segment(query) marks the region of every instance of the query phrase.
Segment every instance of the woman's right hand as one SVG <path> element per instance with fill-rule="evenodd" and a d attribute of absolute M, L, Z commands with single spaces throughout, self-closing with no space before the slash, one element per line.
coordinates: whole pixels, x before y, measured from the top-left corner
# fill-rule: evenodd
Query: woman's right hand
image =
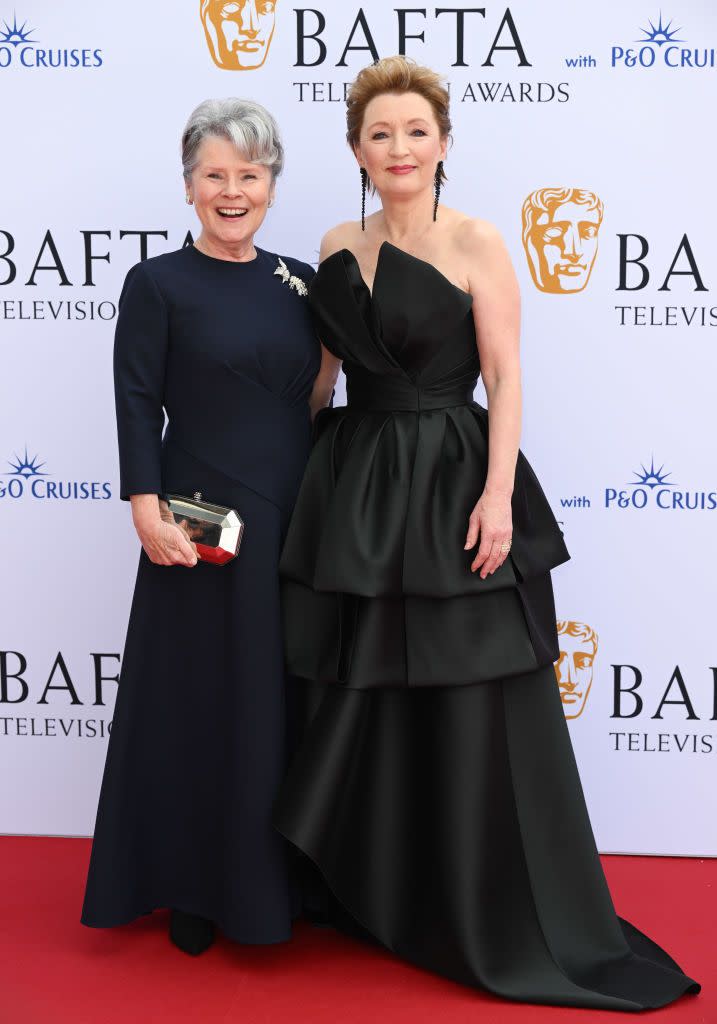
<path fill-rule="evenodd" d="M 180 565 L 191 567 L 197 564 L 198 558 L 195 544 L 191 542 L 186 532 L 176 524 L 165 500 L 158 500 L 156 495 L 133 495 L 131 499 L 134 523 L 138 535 L 144 549 L 151 562 L 158 565 Z"/>

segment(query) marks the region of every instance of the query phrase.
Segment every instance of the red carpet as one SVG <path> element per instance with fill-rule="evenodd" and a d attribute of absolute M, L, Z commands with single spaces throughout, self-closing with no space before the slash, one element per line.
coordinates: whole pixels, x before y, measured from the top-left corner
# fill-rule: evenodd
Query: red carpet
<path fill-rule="evenodd" d="M 576 1024 L 635 1019 L 635 1015 L 509 1004 L 487 994 L 465 989 L 419 971 L 373 949 L 324 930 L 298 925 L 292 944 L 266 948 L 237 947 L 223 940 L 196 961 L 175 950 L 166 939 L 166 914 L 157 914 L 111 932 L 84 929 L 78 922 L 89 851 L 87 840 L 12 838 L 0 838 L 0 875 L 3 897 L 0 943 L 0 1024 L 218 1024 L 283 1024 L 288 1021 L 316 1024 Z M 618 911 L 658 941 L 704 986 L 703 994 L 642 1016 L 672 1024 L 717 1024 L 717 860 L 605 857 L 604 863 Z"/>

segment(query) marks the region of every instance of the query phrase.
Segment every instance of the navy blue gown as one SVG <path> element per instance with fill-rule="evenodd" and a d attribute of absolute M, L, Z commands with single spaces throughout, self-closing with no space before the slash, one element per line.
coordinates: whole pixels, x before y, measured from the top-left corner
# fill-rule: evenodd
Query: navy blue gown
<path fill-rule="evenodd" d="M 256 259 L 244 264 L 212 259 L 191 246 L 141 263 L 129 272 L 121 297 L 115 344 L 115 378 L 122 498 L 138 493 L 202 493 L 205 500 L 235 507 L 246 522 L 240 557 L 222 568 L 200 562 L 195 568 L 155 566 L 141 553 L 98 812 L 82 917 L 85 925 L 101 927 L 120 925 L 156 908 L 173 907 L 211 919 L 233 940 L 250 944 L 289 940 L 293 908 L 284 841 L 271 826 L 270 813 L 286 764 L 285 671 L 282 650 L 278 571 L 279 553 L 311 445 L 308 398 L 320 364 L 320 347 L 311 324 L 307 300 L 275 274 L 279 257 L 259 249 Z M 309 265 L 284 257 L 290 272 L 308 283 L 314 272 Z M 163 438 L 164 409 L 169 422 Z"/>

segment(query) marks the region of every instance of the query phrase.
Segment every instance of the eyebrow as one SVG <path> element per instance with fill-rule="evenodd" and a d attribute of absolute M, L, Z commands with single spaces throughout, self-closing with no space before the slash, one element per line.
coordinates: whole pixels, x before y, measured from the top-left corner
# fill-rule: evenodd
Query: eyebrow
<path fill-rule="evenodd" d="M 413 124 L 418 123 L 425 124 L 429 124 L 428 120 L 421 118 L 412 118 L 406 124 Z M 368 130 L 380 126 L 390 126 L 390 123 L 386 121 L 378 121 L 371 124 Z"/>

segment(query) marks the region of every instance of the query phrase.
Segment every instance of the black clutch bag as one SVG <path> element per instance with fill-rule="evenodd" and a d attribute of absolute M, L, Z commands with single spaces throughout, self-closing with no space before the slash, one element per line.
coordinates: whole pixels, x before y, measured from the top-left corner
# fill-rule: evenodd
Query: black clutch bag
<path fill-rule="evenodd" d="M 176 524 L 181 526 L 196 547 L 198 559 L 216 565 L 226 565 L 238 555 L 244 531 L 244 523 L 236 510 L 202 501 L 201 492 L 196 492 L 193 498 L 172 494 L 164 496 Z"/>

